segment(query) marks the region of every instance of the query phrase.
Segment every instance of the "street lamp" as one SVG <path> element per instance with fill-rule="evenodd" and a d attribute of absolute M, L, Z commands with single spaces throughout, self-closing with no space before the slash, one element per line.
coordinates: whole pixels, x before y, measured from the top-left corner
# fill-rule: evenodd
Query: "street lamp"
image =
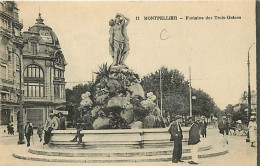
<path fill-rule="evenodd" d="M 248 52 L 248 59 L 247 63 L 248 67 L 248 122 L 250 121 L 251 113 L 251 95 L 250 80 L 250 53 L 249 55 L 250 51 L 250 50 L 254 44 L 257 44 L 255 43 L 254 43 L 249 47 Z M 250 138 L 249 139 L 249 134 L 247 134 L 247 138 L 246 141 L 249 142 Z"/>
<path fill-rule="evenodd" d="M 24 138 L 24 131 L 23 126 L 24 128 L 23 122 L 23 118 L 22 101 L 22 96 L 23 98 L 22 89 L 22 69 L 21 58 L 13 49 L 13 53 L 18 57 L 19 61 L 19 85 L 20 93 L 18 101 L 19 99 L 19 109 L 18 113 L 19 112 L 17 117 L 18 119 L 17 118 L 18 123 L 18 127 L 19 137 L 18 144 L 23 144 L 25 143 Z"/>
<path fill-rule="evenodd" d="M 251 95 L 250 80 L 250 53 L 249 55 L 250 51 L 250 50 L 255 43 L 254 43 L 249 47 L 248 52 L 248 59 L 247 63 L 248 67 L 248 122 L 250 120 L 251 114 Z"/>

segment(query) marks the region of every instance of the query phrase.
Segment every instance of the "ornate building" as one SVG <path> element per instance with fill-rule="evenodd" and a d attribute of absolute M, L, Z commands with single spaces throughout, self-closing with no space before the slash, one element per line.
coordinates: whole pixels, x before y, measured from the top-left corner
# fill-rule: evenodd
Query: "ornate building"
<path fill-rule="evenodd" d="M 65 83 L 64 74 L 66 63 L 60 46 L 59 41 L 56 35 L 50 27 L 44 24 L 44 21 L 41 17 L 40 13 L 39 16 L 36 20 L 36 24 L 31 27 L 27 31 L 23 33 L 23 66 L 24 96 L 23 98 L 25 111 L 24 112 L 27 119 L 32 122 L 34 126 L 38 126 L 39 124 L 44 122 L 48 116 L 48 114 L 54 110 L 65 110 Z"/>
<path fill-rule="evenodd" d="M 0 124 L 8 124 L 11 120 L 16 126 L 17 117 L 16 115 L 20 108 L 22 110 L 22 71 L 20 70 L 22 65 L 22 56 L 21 52 L 22 52 L 23 43 L 21 35 L 21 29 L 23 28 L 23 24 L 19 20 L 18 9 L 16 3 L 12 1 L 0 1 L 0 62 L 0 120 Z"/>

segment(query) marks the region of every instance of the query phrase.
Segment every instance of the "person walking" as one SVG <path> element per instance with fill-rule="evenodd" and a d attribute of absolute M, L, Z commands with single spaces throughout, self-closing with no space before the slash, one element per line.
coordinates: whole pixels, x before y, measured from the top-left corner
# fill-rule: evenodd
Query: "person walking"
<path fill-rule="evenodd" d="M 66 129 L 65 120 L 66 122 L 64 115 L 63 117 L 63 113 L 59 112 L 58 115 L 58 116 L 60 120 L 59 129 L 61 130 L 65 130 Z"/>
<path fill-rule="evenodd" d="M 58 127 L 58 123 L 54 117 L 54 114 L 53 113 L 50 113 L 49 117 L 50 116 L 46 121 L 44 131 L 45 135 L 44 133 L 44 141 L 43 145 L 48 144 L 50 140 L 52 130 L 56 130 Z"/>
<path fill-rule="evenodd" d="M 30 139 L 32 135 L 33 137 L 33 128 L 29 121 L 27 121 L 27 125 L 25 127 L 25 135 L 27 142 L 27 147 L 31 146 L 30 145 Z"/>
<path fill-rule="evenodd" d="M 202 122 L 200 124 L 201 134 L 203 138 L 206 138 L 207 122 L 205 121 L 205 117 L 202 117 Z"/>
<path fill-rule="evenodd" d="M 40 143 L 42 140 L 42 136 L 44 129 L 42 124 L 40 124 L 37 130 L 37 133 L 40 139 Z"/>
<path fill-rule="evenodd" d="M 229 132 L 227 119 L 225 118 L 227 117 L 223 116 L 222 119 L 221 123 L 220 121 L 218 125 L 219 131 L 219 133 L 223 135 L 223 147 L 227 145 L 225 144 L 229 144 L 227 136 Z"/>
<path fill-rule="evenodd" d="M 192 160 L 187 163 L 191 164 L 196 164 L 197 166 L 198 162 L 198 146 L 197 146 L 200 141 L 200 124 L 199 126 L 200 122 L 200 118 L 198 117 L 197 116 L 195 121 L 194 122 L 191 118 L 192 123 L 191 127 L 189 131 L 189 135 L 188 144 L 191 148 L 191 150 Z"/>
<path fill-rule="evenodd" d="M 171 123 L 169 128 L 168 131 L 171 135 L 171 141 L 175 142 L 174 143 L 172 157 L 172 162 L 174 163 L 183 162 L 185 161 L 181 160 L 182 154 L 182 142 L 183 136 L 181 126 L 181 116 L 177 115 L 175 118 L 175 120 Z"/>
<path fill-rule="evenodd" d="M 257 129 L 256 118 L 255 116 L 251 116 L 250 119 L 249 125 L 248 126 L 249 132 L 249 136 L 251 144 L 251 147 L 255 147 L 255 143 L 257 138 Z"/>

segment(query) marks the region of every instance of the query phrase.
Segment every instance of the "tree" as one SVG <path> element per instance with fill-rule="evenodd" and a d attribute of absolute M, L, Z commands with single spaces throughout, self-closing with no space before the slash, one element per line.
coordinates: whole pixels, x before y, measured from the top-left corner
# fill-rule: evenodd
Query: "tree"
<path fill-rule="evenodd" d="M 165 67 L 161 67 L 161 69 L 147 75 L 143 77 L 142 82 L 143 87 L 145 92 L 153 92 L 157 97 L 157 102 L 160 108 L 160 72 L 161 70 L 162 88 L 162 96 L 163 102 L 164 116 L 170 115 L 171 116 L 180 115 L 189 116 L 189 82 L 185 78 L 183 74 L 179 71 L 177 69 L 171 70 Z M 192 91 L 192 96 L 196 96 L 196 99 L 192 101 L 193 109 L 193 115 L 203 115 L 208 118 L 213 115 L 217 115 L 220 110 L 216 105 L 213 99 L 210 95 L 205 92 L 201 90 L 197 90 L 193 88 Z"/>
<path fill-rule="evenodd" d="M 76 109 L 80 106 L 81 98 L 81 96 L 82 94 L 88 92 L 86 91 L 92 92 L 93 90 L 93 83 L 91 82 L 89 82 L 85 84 L 79 84 L 75 86 L 71 89 L 66 89 L 66 110 L 70 111 L 69 112 L 67 119 L 70 120 L 72 120 Z M 90 98 L 93 98 L 93 96 L 90 96 Z"/>
<path fill-rule="evenodd" d="M 195 96 L 196 96 L 196 98 L 193 102 L 193 107 L 192 105 L 194 115 L 204 116 L 208 118 L 209 118 L 212 113 L 214 113 L 214 110 L 218 109 L 215 107 L 217 107 L 214 101 L 210 96 L 210 95 L 203 91 L 204 90 L 198 89 L 200 90 L 192 89 L 192 95 Z"/>
<path fill-rule="evenodd" d="M 141 83 L 145 92 L 148 93 L 148 92 L 152 92 L 156 95 L 157 99 L 158 106 L 160 107 L 160 83 L 160 73 L 161 71 L 162 89 L 162 96 L 163 102 L 164 116 L 168 115 L 173 116 L 178 114 L 183 115 L 187 115 L 188 113 L 188 106 L 189 86 L 189 82 L 185 80 L 185 76 L 176 69 L 174 70 L 169 70 L 169 69 L 165 67 L 161 67 L 161 69 L 149 74 L 146 76 L 144 76 Z"/>

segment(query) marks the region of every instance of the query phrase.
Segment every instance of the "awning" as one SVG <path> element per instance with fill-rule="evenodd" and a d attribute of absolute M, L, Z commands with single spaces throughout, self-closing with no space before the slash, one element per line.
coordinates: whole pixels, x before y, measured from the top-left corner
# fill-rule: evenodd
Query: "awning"
<path fill-rule="evenodd" d="M 68 111 L 54 110 L 53 111 L 54 114 L 62 113 L 64 115 L 68 115 Z"/>

